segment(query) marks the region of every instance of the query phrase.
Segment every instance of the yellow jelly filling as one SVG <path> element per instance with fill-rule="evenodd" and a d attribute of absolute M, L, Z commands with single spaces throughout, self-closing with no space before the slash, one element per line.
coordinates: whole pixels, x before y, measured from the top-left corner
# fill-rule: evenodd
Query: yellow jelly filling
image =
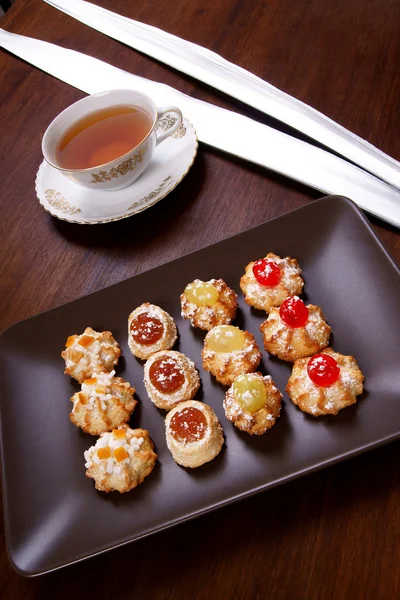
<path fill-rule="evenodd" d="M 222 325 L 213 328 L 207 336 L 207 346 L 215 352 L 226 353 L 243 349 L 245 345 L 245 336 L 243 331 L 236 327 L 229 325 Z"/>
<path fill-rule="evenodd" d="M 202 306 L 209 307 L 215 305 L 219 298 L 219 293 L 215 286 L 207 282 L 197 281 L 192 283 L 191 283 L 185 288 L 184 293 L 189 301 L 189 302 L 193 303 L 198 306 Z"/>
<path fill-rule="evenodd" d="M 233 384 L 233 392 L 236 400 L 244 410 L 251 413 L 255 413 L 266 404 L 266 391 L 262 380 L 253 374 L 245 374 L 238 377 Z"/>
<path fill-rule="evenodd" d="M 129 458 L 129 456 L 127 452 L 123 446 L 118 447 L 120 448 L 115 449 L 113 453 L 115 458 L 117 462 L 120 462 L 126 459 L 127 458 Z"/>
<path fill-rule="evenodd" d="M 102 460 L 107 459 L 111 457 L 111 450 L 109 446 L 104 446 L 106 447 L 100 448 L 97 451 L 98 458 Z"/>

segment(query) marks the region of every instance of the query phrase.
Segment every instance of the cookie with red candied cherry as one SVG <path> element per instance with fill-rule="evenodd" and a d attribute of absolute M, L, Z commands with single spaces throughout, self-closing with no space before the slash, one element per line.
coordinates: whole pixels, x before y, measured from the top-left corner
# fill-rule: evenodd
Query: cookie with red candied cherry
<path fill-rule="evenodd" d="M 160 351 L 150 357 L 146 362 L 144 368 L 144 383 L 150 399 L 158 408 L 170 410 L 177 404 L 184 401 L 191 400 L 195 395 L 200 385 L 200 378 L 194 363 L 185 354 L 175 351 Z"/>
<path fill-rule="evenodd" d="M 282 395 L 277 388 L 270 376 L 264 376 L 260 373 L 248 373 L 238 376 L 226 393 L 223 405 L 227 419 L 233 423 L 237 428 L 251 435 L 262 435 L 274 425 L 280 414 Z"/>
<path fill-rule="evenodd" d="M 133 355 L 141 359 L 145 360 L 157 352 L 163 350 L 170 350 L 173 346 L 177 338 L 177 329 L 174 320 L 168 313 L 158 306 L 146 302 L 137 308 L 129 315 L 128 322 L 128 345 Z"/>
<path fill-rule="evenodd" d="M 261 353 L 254 337 L 249 331 L 243 331 L 237 327 L 230 325 L 223 325 L 215 327 L 208 332 L 205 338 L 202 352 L 203 368 L 207 371 L 214 375 L 217 380 L 224 385 L 231 385 L 238 376 L 244 373 L 254 372 L 257 368 L 261 359 Z"/>
<path fill-rule="evenodd" d="M 193 327 L 208 331 L 218 325 L 229 325 L 235 317 L 237 308 L 237 294 L 221 279 L 212 279 L 205 282 L 198 279 L 187 285 L 183 293 L 180 297 L 181 305 L 181 313 L 183 318 L 189 319 Z"/>
<path fill-rule="evenodd" d="M 309 358 L 301 358 L 294 363 L 292 373 L 289 379 L 286 389 L 292 402 L 305 412 L 316 417 L 329 414 L 335 415 L 341 410 L 355 403 L 358 397 L 363 391 L 363 375 L 354 357 L 340 354 L 329 348 Z"/>
<path fill-rule="evenodd" d="M 65 361 L 66 365 L 64 373 L 69 375 L 81 383 L 86 379 L 89 379 L 93 373 L 98 373 L 103 372 L 108 373 L 112 371 L 117 363 L 121 354 L 121 349 L 110 331 L 97 332 L 88 326 L 82 334 L 69 336 L 66 343 L 66 348 L 61 354 Z"/>
<path fill-rule="evenodd" d="M 322 350 L 328 346 L 331 330 L 327 323 L 320 307 L 311 304 L 307 305 L 297 296 L 292 296 L 285 299 L 279 308 L 271 308 L 267 319 L 261 324 L 260 329 L 263 335 L 264 347 L 269 353 L 285 361 L 292 362 L 300 358 L 310 356 Z"/>
<path fill-rule="evenodd" d="M 201 402 L 192 400 L 179 404 L 168 413 L 165 422 L 165 428 L 167 445 L 176 463 L 184 467 L 195 468 L 213 460 L 220 452 L 224 441 L 222 428 L 217 417 L 211 407 Z"/>
<path fill-rule="evenodd" d="M 279 307 L 286 298 L 290 296 L 300 295 L 304 286 L 304 282 L 301 276 L 302 272 L 296 259 L 288 257 L 282 258 L 273 253 L 269 253 L 266 257 L 249 263 L 245 269 L 245 274 L 241 277 L 240 286 L 244 295 L 245 302 L 254 308 L 266 311 L 268 313 L 272 307 Z"/>

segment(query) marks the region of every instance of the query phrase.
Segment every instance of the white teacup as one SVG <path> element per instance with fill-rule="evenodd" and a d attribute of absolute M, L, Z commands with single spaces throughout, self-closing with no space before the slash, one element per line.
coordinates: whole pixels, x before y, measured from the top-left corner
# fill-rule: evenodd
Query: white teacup
<path fill-rule="evenodd" d="M 151 98 L 140 92 L 127 89 L 121 89 L 102 92 L 88 96 L 70 106 L 58 115 L 47 128 L 42 141 L 42 150 L 45 160 L 53 167 L 78 184 L 91 189 L 98 189 L 111 191 L 124 188 L 132 184 L 143 172 L 149 164 L 156 146 L 176 131 L 182 125 L 182 114 L 178 107 L 172 106 L 165 106 L 159 109 Z M 94 167 L 78 169 L 67 169 L 60 166 L 57 160 L 57 147 L 64 134 L 78 121 L 90 114 L 103 109 L 115 106 L 132 106 L 144 110 L 151 118 L 151 127 L 142 141 L 128 152 L 112 161 Z M 174 117 L 161 119 L 168 113 L 172 113 Z"/>

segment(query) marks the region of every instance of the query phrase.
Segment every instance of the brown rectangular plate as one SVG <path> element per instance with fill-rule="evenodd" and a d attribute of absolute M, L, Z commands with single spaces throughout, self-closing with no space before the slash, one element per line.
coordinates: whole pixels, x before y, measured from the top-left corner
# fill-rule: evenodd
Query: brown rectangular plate
<path fill-rule="evenodd" d="M 327 197 L 258 227 L 16 325 L 5 332 L 0 341 L 2 462 L 6 536 L 11 563 L 20 574 L 30 576 L 54 570 L 155 532 L 261 490 L 396 439 L 400 433 L 400 303 L 400 273 L 360 211 L 349 200 L 339 197 Z M 224 389 L 202 370 L 200 354 L 204 335 L 181 318 L 179 297 L 186 284 L 194 279 L 223 278 L 239 295 L 240 309 L 235 323 L 253 333 L 262 347 L 259 325 L 266 315 L 245 305 L 238 282 L 247 263 L 270 252 L 297 258 L 304 272 L 306 300 L 321 306 L 333 331 L 332 345 L 335 350 L 355 356 L 365 375 L 366 391 L 357 404 L 332 417 L 316 419 L 302 413 L 284 396 L 284 408 L 276 426 L 262 437 L 252 437 L 237 430 L 225 418 L 222 403 Z M 77 389 L 76 383 L 62 373 L 64 366 L 60 353 L 68 335 L 83 331 L 88 324 L 97 330 L 112 330 L 124 353 L 116 372 L 135 386 L 140 402 L 130 424 L 148 429 L 160 459 L 155 469 L 140 487 L 125 495 L 97 493 L 91 480 L 85 477 L 83 453 L 95 439 L 79 430 L 69 421 L 70 397 Z M 214 407 L 224 429 L 227 444 L 215 460 L 193 471 L 176 466 L 165 444 L 163 416 L 150 402 L 144 390 L 142 363 L 134 358 L 127 347 L 127 319 L 130 312 L 145 300 L 159 305 L 175 317 L 180 335 L 176 348 L 194 360 L 200 371 L 202 387 L 197 397 Z M 263 353 L 263 366 L 283 393 L 290 373 L 290 366 Z"/>

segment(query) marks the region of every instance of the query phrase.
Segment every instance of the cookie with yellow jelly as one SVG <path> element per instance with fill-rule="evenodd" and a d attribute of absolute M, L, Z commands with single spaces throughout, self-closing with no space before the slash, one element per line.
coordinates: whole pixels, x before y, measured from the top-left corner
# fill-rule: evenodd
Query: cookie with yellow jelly
<path fill-rule="evenodd" d="M 242 374 L 256 371 L 261 359 L 261 353 L 254 337 L 250 332 L 241 330 L 237 327 L 229 325 L 222 325 L 214 328 L 207 333 L 202 351 L 203 368 L 215 376 L 218 381 L 224 385 L 231 385 L 236 378 Z"/>
<path fill-rule="evenodd" d="M 115 370 L 110 373 L 104 373 L 96 374 L 82 383 L 81 390 L 72 396 L 73 408 L 70 414 L 70 420 L 84 431 L 92 435 L 97 435 L 116 428 L 128 421 L 137 404 L 134 395 L 135 389 L 130 384 L 120 377 L 115 377 Z"/>
<path fill-rule="evenodd" d="M 141 429 L 130 429 L 126 424 L 110 432 L 102 433 L 95 445 L 91 447 L 84 453 L 86 472 L 87 477 L 93 479 L 97 490 L 106 492 L 117 491 L 121 493 L 127 492 L 141 484 L 154 468 L 158 457 L 154 450 L 154 446 L 147 430 Z"/>
<path fill-rule="evenodd" d="M 263 376 L 260 372 L 243 374 L 236 378 L 231 387 L 227 390 L 223 404 L 227 419 L 233 423 L 237 428 L 252 435 L 262 435 L 275 424 L 280 415 L 282 396 L 270 376 Z"/>
<path fill-rule="evenodd" d="M 93 373 L 107 372 L 111 372 L 117 363 L 121 354 L 121 349 L 110 331 L 97 332 L 88 326 L 82 334 L 69 336 L 66 343 L 66 349 L 60 354 L 65 361 L 66 368 L 64 372 L 74 378 L 80 383 L 91 377 Z"/>
<path fill-rule="evenodd" d="M 167 445 L 176 463 L 185 467 L 196 468 L 214 459 L 220 452 L 224 442 L 223 431 L 218 419 L 211 407 L 201 402 L 192 400 L 179 404 L 168 413 L 165 422 L 165 428 Z"/>
<path fill-rule="evenodd" d="M 181 305 L 181 314 L 183 318 L 189 319 L 193 327 L 208 331 L 218 325 L 230 324 L 235 317 L 237 308 L 237 294 L 221 279 L 212 279 L 206 282 L 196 279 L 192 283 L 188 284 L 180 297 Z"/>
<path fill-rule="evenodd" d="M 269 253 L 265 257 L 258 260 L 250 262 L 245 269 L 245 274 L 241 277 L 240 284 L 244 297 L 245 302 L 254 308 L 266 311 L 268 313 L 272 307 L 279 307 L 286 298 L 290 296 L 301 295 L 304 283 L 301 276 L 302 272 L 296 259 L 289 257 L 282 258 L 273 253 Z"/>
<path fill-rule="evenodd" d="M 298 296 L 286 298 L 279 308 L 272 307 L 267 319 L 261 324 L 260 329 L 263 335 L 264 347 L 269 353 L 285 361 L 292 362 L 300 358 L 312 355 L 328 347 L 331 329 L 327 323 L 320 307 L 311 304 L 306 305 Z"/>
<path fill-rule="evenodd" d="M 128 322 L 128 345 L 133 355 L 141 359 L 146 360 L 155 353 L 162 350 L 170 350 L 175 344 L 177 337 L 177 329 L 174 320 L 168 313 L 158 306 L 146 302 L 137 308 L 129 315 Z"/>
<path fill-rule="evenodd" d="M 292 402 L 305 412 L 316 417 L 327 415 L 336 415 L 340 410 L 356 403 L 358 397 L 363 391 L 363 383 L 364 377 L 354 357 L 340 354 L 329 348 L 311 357 L 298 359 L 294 364 L 286 389 Z"/>
<path fill-rule="evenodd" d="M 195 395 L 200 385 L 200 378 L 194 362 L 181 352 L 171 351 L 161 351 L 151 356 L 146 362 L 144 368 L 144 383 L 150 399 L 158 408 L 170 410 L 178 403 L 192 399 Z"/>

